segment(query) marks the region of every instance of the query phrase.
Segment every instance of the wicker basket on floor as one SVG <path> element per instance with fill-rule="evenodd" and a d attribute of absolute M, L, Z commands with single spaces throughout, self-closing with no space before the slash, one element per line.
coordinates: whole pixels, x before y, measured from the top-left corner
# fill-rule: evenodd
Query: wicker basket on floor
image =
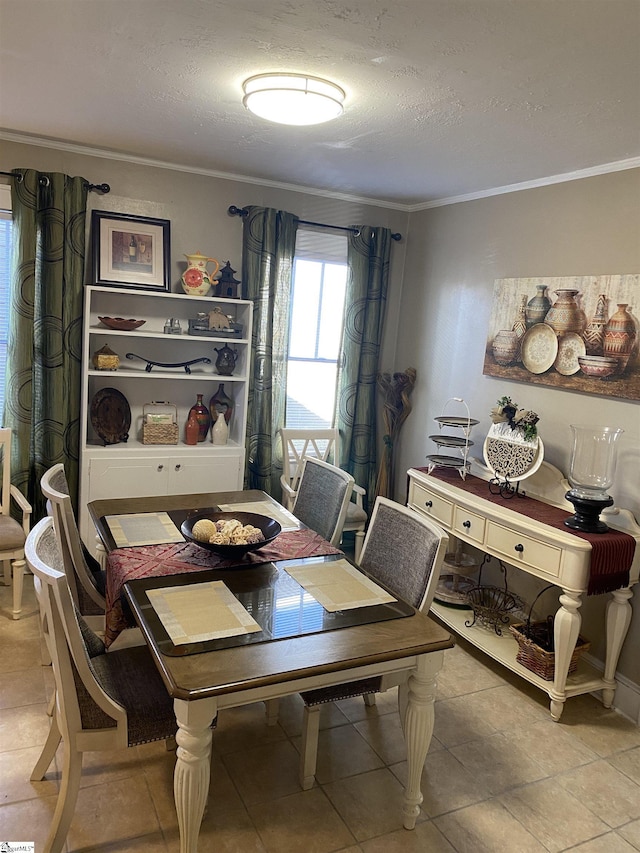
<path fill-rule="evenodd" d="M 546 650 L 535 642 L 536 631 L 546 631 L 547 622 L 540 622 L 536 623 L 530 623 L 527 630 L 527 623 L 512 624 L 509 628 L 517 642 L 519 647 L 516 659 L 519 663 L 545 680 L 550 681 L 554 680 L 555 666 L 555 652 Z M 590 648 L 590 642 L 579 636 L 571 658 L 568 674 L 573 674 L 576 670 L 580 656 Z M 525 630 L 530 633 L 530 637 L 525 634 Z"/>

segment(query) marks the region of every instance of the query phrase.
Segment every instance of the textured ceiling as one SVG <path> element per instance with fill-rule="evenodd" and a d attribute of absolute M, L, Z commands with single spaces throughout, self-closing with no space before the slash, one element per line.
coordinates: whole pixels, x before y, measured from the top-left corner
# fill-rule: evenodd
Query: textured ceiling
<path fill-rule="evenodd" d="M 15 134 L 32 135 L 208 171 L 374 199 L 408 207 L 640 157 L 640 0 L 233 0 L 0 0 L 0 127 Z M 311 127 L 286 127 L 265 122 L 249 114 L 241 104 L 241 83 L 249 75 L 272 70 L 292 70 L 329 77 L 347 90 L 345 115 L 331 123 Z"/>

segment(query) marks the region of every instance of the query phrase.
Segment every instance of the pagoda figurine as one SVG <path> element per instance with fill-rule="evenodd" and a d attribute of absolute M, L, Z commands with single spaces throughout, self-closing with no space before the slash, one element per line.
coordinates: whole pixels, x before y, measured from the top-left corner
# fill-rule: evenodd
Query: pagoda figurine
<path fill-rule="evenodd" d="M 232 269 L 228 260 L 225 265 L 221 268 L 216 280 L 216 295 L 221 297 L 232 298 L 241 298 L 237 289 L 241 282 L 233 277 L 236 270 Z"/>

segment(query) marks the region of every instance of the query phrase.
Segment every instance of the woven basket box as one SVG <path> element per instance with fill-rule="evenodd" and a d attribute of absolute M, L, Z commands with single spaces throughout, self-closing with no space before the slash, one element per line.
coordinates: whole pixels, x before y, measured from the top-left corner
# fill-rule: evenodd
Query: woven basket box
<path fill-rule="evenodd" d="M 177 407 L 170 403 L 161 402 L 144 404 L 143 409 L 142 443 L 146 445 L 159 445 L 163 444 L 172 445 L 177 445 L 179 437 L 179 428 L 177 422 Z M 167 409 L 171 410 L 172 423 L 158 423 L 148 419 L 147 415 L 153 414 L 153 412 L 161 412 L 166 413 Z"/>
<path fill-rule="evenodd" d="M 509 629 L 515 638 L 519 648 L 515 659 L 526 668 L 548 681 L 553 681 L 555 670 L 555 653 L 547 651 L 538 645 L 524 634 L 525 623 L 510 625 Z M 572 655 L 568 672 L 569 676 L 576 671 L 580 656 L 590 648 L 590 642 L 579 636 Z M 530 627 L 534 630 L 546 624 L 541 622 L 539 623 L 532 623 Z"/>

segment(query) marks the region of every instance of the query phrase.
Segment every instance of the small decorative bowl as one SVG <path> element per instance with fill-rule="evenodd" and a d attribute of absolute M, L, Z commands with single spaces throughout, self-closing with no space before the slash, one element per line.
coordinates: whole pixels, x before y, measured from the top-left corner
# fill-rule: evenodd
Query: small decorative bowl
<path fill-rule="evenodd" d="M 101 323 L 113 330 L 126 331 L 130 331 L 141 327 L 146 321 L 142 320 L 106 317 L 104 317 L 98 317 Z"/>
<path fill-rule="evenodd" d="M 227 559 L 242 558 L 246 553 L 260 549 L 274 540 L 282 531 L 281 525 L 276 520 L 261 514 L 239 511 L 220 511 L 216 512 L 209 509 L 192 512 L 181 525 L 181 532 L 186 539 L 203 548 Z M 193 527 L 200 519 L 208 519 L 214 521 L 224 521 L 237 520 L 243 525 L 252 525 L 261 530 L 264 536 L 264 540 L 257 543 L 237 545 L 219 545 L 197 540 L 193 535 Z"/>
<path fill-rule="evenodd" d="M 585 375 L 596 378 L 605 378 L 614 374 L 618 369 L 619 363 L 616 358 L 604 356 L 586 356 L 578 356 L 578 361 L 581 370 Z"/>

